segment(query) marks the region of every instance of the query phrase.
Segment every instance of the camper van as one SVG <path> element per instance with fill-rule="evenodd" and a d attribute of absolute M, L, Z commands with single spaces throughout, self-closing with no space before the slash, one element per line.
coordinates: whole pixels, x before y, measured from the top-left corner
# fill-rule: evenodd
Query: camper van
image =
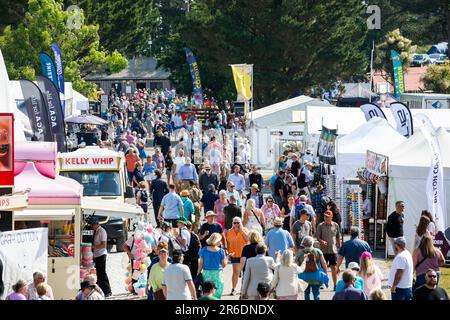
<path fill-rule="evenodd" d="M 411 109 L 450 109 L 450 94 L 437 94 L 415 93 L 403 93 L 401 96 L 400 101 L 407 105 Z"/>
<path fill-rule="evenodd" d="M 120 204 L 124 204 L 127 198 L 134 198 L 134 193 L 132 188 L 127 185 L 127 174 L 125 164 L 125 158 L 122 152 L 118 152 L 95 146 L 88 146 L 72 152 L 62 153 L 58 153 L 58 170 L 60 175 L 74 179 L 84 186 L 83 197 L 88 197 L 92 199 L 101 199 L 106 200 Z M 99 216 L 100 224 L 104 227 L 108 235 L 108 250 L 115 244 L 118 252 L 122 251 L 122 245 L 127 239 L 128 222 L 126 218 Z"/>

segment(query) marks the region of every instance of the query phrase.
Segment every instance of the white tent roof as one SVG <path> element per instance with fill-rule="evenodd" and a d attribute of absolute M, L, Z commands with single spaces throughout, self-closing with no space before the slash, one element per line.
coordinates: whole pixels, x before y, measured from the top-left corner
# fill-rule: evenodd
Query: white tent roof
<path fill-rule="evenodd" d="M 339 178 L 351 178 L 356 177 L 356 173 L 357 169 L 365 165 L 366 155 L 367 150 L 382 154 L 408 140 L 400 134 L 384 119 L 376 117 L 371 119 L 356 129 L 348 135 L 338 138 L 337 143 L 337 158 L 336 173 Z"/>
<path fill-rule="evenodd" d="M 431 152 L 429 145 L 424 136 L 420 127 L 417 127 L 415 132 L 411 138 L 401 145 L 387 152 L 389 159 L 389 177 L 407 177 L 411 179 L 426 179 L 428 174 L 431 161 Z M 445 170 L 444 179 L 449 180 L 450 182 L 450 134 L 442 128 L 439 128 L 436 133 L 439 142 L 441 153 L 441 160 L 443 163 Z"/>
<path fill-rule="evenodd" d="M 305 132 L 309 135 L 320 135 L 322 127 L 322 118 L 323 120 L 323 125 L 330 129 L 334 129 L 338 128 L 338 135 L 347 135 L 366 122 L 364 114 L 359 108 L 327 107 L 317 108 L 306 106 L 306 123 Z M 431 121 L 434 127 L 442 127 L 450 131 L 450 109 L 410 109 L 413 116 L 420 113 L 425 114 Z M 396 124 L 389 108 L 382 108 L 390 124 L 395 128 Z"/>
<path fill-rule="evenodd" d="M 253 120 L 261 127 L 276 125 L 283 123 L 293 122 L 293 116 L 292 111 L 305 111 L 306 105 L 319 106 L 327 106 L 331 105 L 326 101 L 323 101 L 306 96 L 303 95 L 274 104 L 265 107 L 254 111 L 249 113 L 247 117 L 250 119 L 253 117 Z"/>

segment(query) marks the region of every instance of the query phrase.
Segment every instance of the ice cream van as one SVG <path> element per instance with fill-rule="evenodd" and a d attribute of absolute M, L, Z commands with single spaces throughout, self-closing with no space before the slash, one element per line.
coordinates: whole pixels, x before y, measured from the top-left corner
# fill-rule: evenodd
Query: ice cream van
<path fill-rule="evenodd" d="M 58 170 L 60 175 L 74 179 L 83 185 L 83 197 L 88 197 L 91 199 L 101 199 L 106 200 L 120 204 L 124 204 L 128 198 L 134 198 L 134 193 L 132 188 L 127 185 L 127 174 L 124 153 L 118 152 L 96 146 L 88 146 L 72 152 L 62 153 L 58 153 Z M 99 212 L 94 214 L 100 219 L 100 224 L 106 229 L 108 236 L 108 250 L 115 244 L 118 252 L 122 251 L 122 245 L 127 239 L 128 220 L 124 218 L 107 216 L 103 216 Z"/>

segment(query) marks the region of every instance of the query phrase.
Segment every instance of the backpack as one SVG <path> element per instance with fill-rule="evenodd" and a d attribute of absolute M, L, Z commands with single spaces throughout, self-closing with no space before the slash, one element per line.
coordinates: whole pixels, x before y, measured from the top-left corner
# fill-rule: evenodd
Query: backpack
<path fill-rule="evenodd" d="M 141 190 L 141 202 L 147 203 L 148 201 L 148 195 L 146 190 Z"/>
<path fill-rule="evenodd" d="M 173 255 L 173 251 L 176 250 L 181 250 L 181 245 L 179 241 L 176 238 L 172 237 L 168 237 L 168 246 L 169 256 L 172 257 Z"/>
<path fill-rule="evenodd" d="M 199 238 L 195 233 L 191 232 L 191 236 L 189 245 L 188 250 L 189 253 L 191 257 L 196 258 L 198 258 L 198 253 L 201 247 L 201 244 Z"/>
<path fill-rule="evenodd" d="M 295 205 L 295 221 L 299 220 L 300 218 L 300 212 L 306 208 L 304 207 L 306 207 L 304 203 L 300 203 Z"/>
<path fill-rule="evenodd" d="M 306 259 L 306 263 L 304 272 L 314 272 L 318 271 L 317 261 L 316 256 L 313 252 L 310 252 L 305 255 L 304 259 Z"/>

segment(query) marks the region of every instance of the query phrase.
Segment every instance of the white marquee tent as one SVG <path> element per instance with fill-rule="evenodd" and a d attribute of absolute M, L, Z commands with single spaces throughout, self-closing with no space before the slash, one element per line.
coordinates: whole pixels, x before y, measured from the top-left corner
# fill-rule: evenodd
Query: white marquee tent
<path fill-rule="evenodd" d="M 352 178 L 356 177 L 357 169 L 365 165 L 366 155 L 367 150 L 382 154 L 408 140 L 399 133 L 385 120 L 381 118 L 375 117 L 362 125 L 346 136 L 340 137 L 337 141 L 337 146 L 336 173 L 339 179 L 346 178 Z"/>
<path fill-rule="evenodd" d="M 431 151 L 421 129 L 417 126 L 414 135 L 405 142 L 387 153 L 389 165 L 389 182 L 388 205 L 388 214 L 395 211 L 395 202 L 400 200 L 405 202 L 405 207 L 404 234 L 407 240 L 407 246 L 409 250 L 413 250 L 415 229 L 420 217 L 421 211 L 425 209 L 429 211 L 425 186 L 431 163 Z M 444 177 L 445 199 L 450 199 L 450 134 L 440 127 L 436 132 L 439 143 L 444 170 Z M 447 205 L 446 228 L 449 226 L 450 220 L 449 205 Z M 387 247 L 391 250 L 390 246 Z"/>

